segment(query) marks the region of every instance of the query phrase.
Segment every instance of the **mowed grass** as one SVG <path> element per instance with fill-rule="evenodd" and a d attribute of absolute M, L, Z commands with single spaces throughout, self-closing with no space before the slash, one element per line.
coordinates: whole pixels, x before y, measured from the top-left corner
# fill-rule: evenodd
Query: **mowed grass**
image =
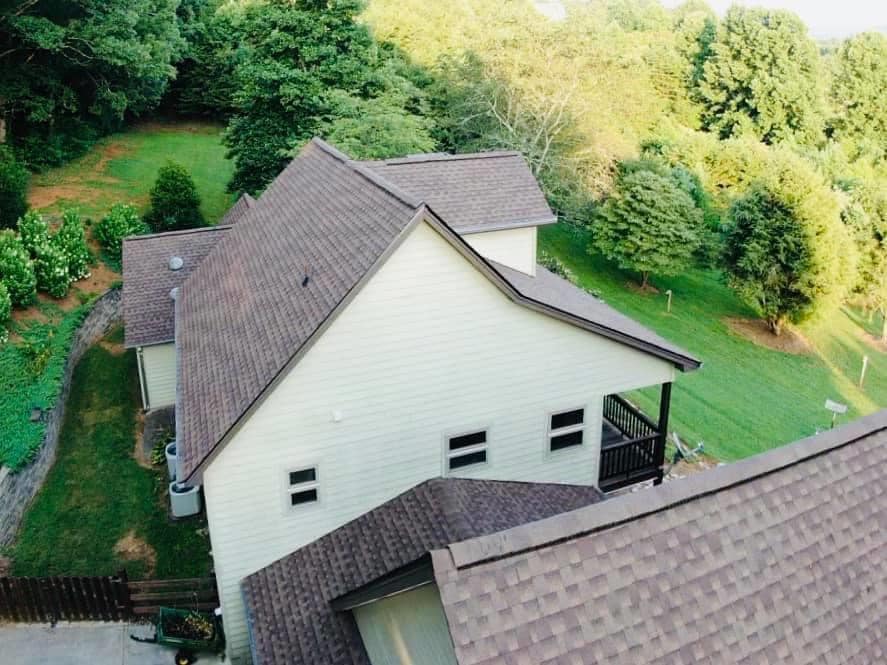
<path fill-rule="evenodd" d="M 133 203 L 142 211 L 146 210 L 150 190 L 162 165 L 171 160 L 180 163 L 190 171 L 202 200 L 202 210 L 209 223 L 217 222 L 230 206 L 234 197 L 225 190 L 234 168 L 225 155 L 225 149 L 221 142 L 222 126 L 210 123 L 190 122 L 152 122 L 135 126 L 127 131 L 109 136 L 101 140 L 84 156 L 64 166 L 33 177 L 29 194 L 32 207 L 51 215 L 57 215 L 66 208 L 75 208 L 84 216 L 98 221 L 115 202 Z"/>
<path fill-rule="evenodd" d="M 168 520 L 165 469 L 145 469 L 135 461 L 138 385 L 134 353 L 120 353 L 121 332 L 117 332 L 109 341 L 115 344 L 113 351 L 99 344 L 89 350 L 76 368 L 59 445 L 57 459 L 35 501 L 27 512 L 17 541 L 11 550 L 14 575 L 109 575 L 125 567 L 131 577 L 195 577 L 210 573 L 209 545 L 203 520 L 195 519 L 173 523 Z M 132 531 L 130 542 L 138 545 L 125 557 L 115 552 L 115 545 Z"/>
<path fill-rule="evenodd" d="M 848 404 L 851 410 L 839 423 L 874 411 L 887 403 L 887 355 L 862 339 L 867 325 L 869 334 L 880 328 L 878 322 L 870 324 L 851 309 L 840 311 L 824 322 L 802 328 L 801 332 L 814 348 L 810 354 L 793 355 L 764 348 L 731 331 L 723 321 L 728 317 L 752 318 L 755 314 L 738 300 L 716 271 L 691 270 L 679 277 L 654 279 L 659 294 L 640 293 L 629 286 L 635 276 L 618 270 L 598 255 L 588 254 L 589 234 L 558 225 L 541 230 L 540 248 L 562 259 L 575 273 L 581 286 L 598 293 L 606 302 L 690 351 L 705 363 L 699 371 L 679 375 L 672 396 L 671 425 L 692 444 L 702 440 L 708 453 L 723 461 L 742 458 L 812 434 L 830 425 L 830 415 L 823 407 L 827 398 Z M 655 414 L 659 389 L 642 391 L 634 396 L 647 411 Z M 857 386 L 863 355 L 869 356 L 869 367 L 863 390 Z M 672 312 L 667 314 L 665 291 L 671 289 L 674 295 Z"/>

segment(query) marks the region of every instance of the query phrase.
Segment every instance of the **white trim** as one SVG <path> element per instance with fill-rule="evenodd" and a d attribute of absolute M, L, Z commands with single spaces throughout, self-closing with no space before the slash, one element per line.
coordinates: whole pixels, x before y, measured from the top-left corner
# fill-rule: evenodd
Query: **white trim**
<path fill-rule="evenodd" d="M 545 449 L 547 455 L 555 455 L 572 450 L 579 450 L 585 447 L 587 442 L 587 437 L 586 433 L 587 425 L 587 404 L 570 408 L 549 412 L 547 418 Z M 552 429 L 552 421 L 555 416 L 571 413 L 577 411 L 582 411 L 582 422 L 576 425 L 573 425 Z M 575 432 L 582 432 L 582 439 L 581 443 L 572 445 L 555 450 L 551 448 L 552 439 L 559 436 L 570 434 Z"/>
<path fill-rule="evenodd" d="M 490 438 L 491 426 L 479 426 L 443 434 L 443 476 L 450 476 L 455 473 L 460 474 L 464 470 L 472 470 L 486 467 L 490 465 Z M 471 446 L 460 448 L 455 451 L 450 450 L 450 441 L 458 437 L 481 433 L 485 434 L 485 442 Z M 486 455 L 483 462 L 474 463 L 452 469 L 450 467 L 450 461 L 474 453 L 483 451 Z"/>

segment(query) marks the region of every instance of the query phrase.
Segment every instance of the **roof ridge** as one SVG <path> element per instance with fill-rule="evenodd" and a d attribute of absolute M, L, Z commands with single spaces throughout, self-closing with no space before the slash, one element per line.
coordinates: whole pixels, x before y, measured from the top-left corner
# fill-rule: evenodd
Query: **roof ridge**
<path fill-rule="evenodd" d="M 311 139 L 311 143 L 349 168 L 380 189 L 393 196 L 406 205 L 414 209 L 420 208 L 424 202 L 402 190 L 389 181 L 369 169 L 329 144 L 319 137 L 315 136 Z"/>
<path fill-rule="evenodd" d="M 447 546 L 456 568 L 467 568 L 600 532 L 688 502 L 700 499 L 796 465 L 859 441 L 887 429 L 887 408 L 847 424 L 745 459 L 692 475 L 680 481 L 613 498 L 591 507 L 586 507 L 508 529 L 494 534 L 473 538 Z"/>
<path fill-rule="evenodd" d="M 492 150 L 490 151 L 482 151 L 470 153 L 431 153 L 414 155 L 378 160 L 362 160 L 367 162 L 389 166 L 395 166 L 427 162 L 444 161 L 451 161 L 500 158 L 522 156 L 519 151 L 511 150 Z"/>
<path fill-rule="evenodd" d="M 160 237 L 169 237 L 186 235 L 210 231 L 225 230 L 230 230 L 233 225 L 228 224 L 224 225 L 214 225 L 191 229 L 185 229 L 128 236 L 122 240 L 126 242 L 141 240 L 154 239 Z"/>

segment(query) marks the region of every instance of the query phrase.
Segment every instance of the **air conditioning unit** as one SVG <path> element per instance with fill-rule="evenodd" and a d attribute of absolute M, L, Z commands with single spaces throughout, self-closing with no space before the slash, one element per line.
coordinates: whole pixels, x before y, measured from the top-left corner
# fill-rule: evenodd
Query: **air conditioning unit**
<path fill-rule="evenodd" d="M 169 484 L 169 493 L 171 505 L 171 513 L 174 518 L 179 518 L 191 516 L 198 514 L 201 510 L 202 506 L 200 492 L 200 486 L 187 487 L 174 481 Z"/>
<path fill-rule="evenodd" d="M 173 481 L 176 479 L 176 467 L 177 463 L 176 452 L 176 442 L 174 441 L 165 446 L 165 456 L 170 480 Z"/>

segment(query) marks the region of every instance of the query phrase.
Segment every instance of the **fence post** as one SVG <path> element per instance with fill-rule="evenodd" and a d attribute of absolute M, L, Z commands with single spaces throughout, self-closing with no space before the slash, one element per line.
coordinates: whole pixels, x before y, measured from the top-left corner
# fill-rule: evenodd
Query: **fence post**
<path fill-rule="evenodd" d="M 115 585 L 117 601 L 121 611 L 122 617 L 128 620 L 133 618 L 133 606 L 131 596 L 131 591 L 128 582 L 128 576 L 125 568 L 118 571 Z"/>

